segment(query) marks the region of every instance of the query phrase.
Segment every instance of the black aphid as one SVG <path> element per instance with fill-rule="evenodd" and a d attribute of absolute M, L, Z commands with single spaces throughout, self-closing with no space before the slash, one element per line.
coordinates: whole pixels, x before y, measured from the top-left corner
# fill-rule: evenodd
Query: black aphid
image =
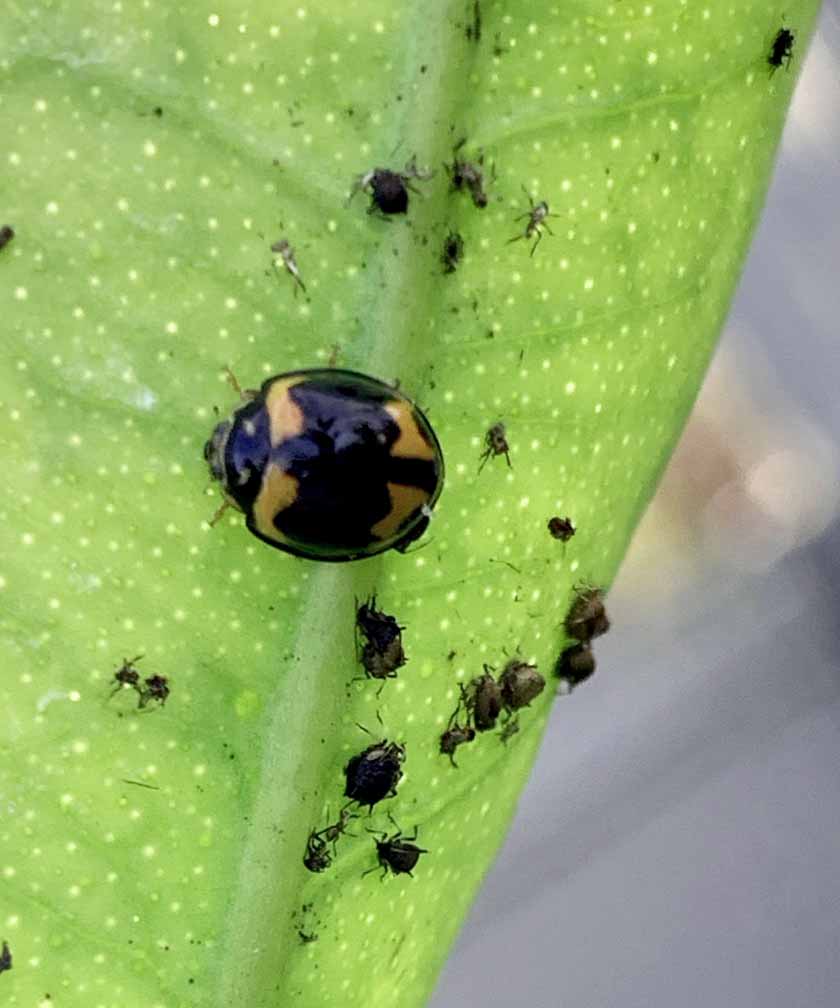
<path fill-rule="evenodd" d="M 0 973 L 11 970 L 13 962 L 11 952 L 6 941 L 4 940 L 0 949 Z"/>
<path fill-rule="evenodd" d="M 560 693 L 570 693 L 576 686 L 590 678 L 596 668 L 596 660 L 593 652 L 588 642 L 574 645 L 563 652 L 558 659 L 555 669 L 555 674 L 560 681 Z"/>
<path fill-rule="evenodd" d="M 768 58 L 768 63 L 771 68 L 771 75 L 784 64 L 787 69 L 791 65 L 795 37 L 794 33 L 786 27 L 781 27 L 774 38 Z"/>
<path fill-rule="evenodd" d="M 449 232 L 444 241 L 441 259 L 445 274 L 449 274 L 454 273 L 463 255 L 464 249 L 464 243 L 460 234 L 453 232 Z"/>
<path fill-rule="evenodd" d="M 395 794 L 397 785 L 402 775 L 401 765 L 405 758 L 404 746 L 385 740 L 373 744 L 363 751 L 350 759 L 344 770 L 346 778 L 345 796 L 361 805 L 371 808 L 380 801 Z"/>
<path fill-rule="evenodd" d="M 426 849 L 418 847 L 414 842 L 417 838 L 417 826 L 410 837 L 403 836 L 402 832 L 397 827 L 397 832 L 389 836 L 382 832 L 376 842 L 377 859 L 382 870 L 382 879 L 390 872 L 395 875 L 402 874 L 412 875 L 412 870 L 416 867 L 421 854 L 428 853 Z"/>
<path fill-rule="evenodd" d="M 121 691 L 125 686 L 135 689 L 139 693 L 141 692 L 139 687 L 140 675 L 139 670 L 135 667 L 135 663 L 142 659 L 144 655 L 140 654 L 130 659 L 123 659 L 123 663 L 115 672 L 113 676 L 113 680 L 116 684 L 110 696 L 112 696 Z"/>
<path fill-rule="evenodd" d="M 152 700 L 157 701 L 160 706 L 164 705 L 171 692 L 167 677 L 161 676 L 156 674 L 145 679 L 143 687 L 139 691 L 138 708 L 145 708 Z"/>
<path fill-rule="evenodd" d="M 569 517 L 564 517 L 554 516 L 548 521 L 547 526 L 549 531 L 553 538 L 565 543 L 575 534 L 576 528 Z"/>
<path fill-rule="evenodd" d="M 4 225 L 0 227 L 0 251 L 4 248 L 13 240 L 15 233 L 12 227 L 8 225 Z"/>
<path fill-rule="evenodd" d="M 369 193 L 371 200 L 367 213 L 378 213 L 384 216 L 406 213 L 408 208 L 409 191 L 418 192 L 411 184 L 412 179 L 427 180 L 434 174 L 430 172 L 422 172 L 417 168 L 416 159 L 412 158 L 403 172 L 395 172 L 386 168 L 375 168 L 358 177 L 351 193 L 351 200 L 357 191 L 363 190 Z"/>
<path fill-rule="evenodd" d="M 396 677 L 397 671 L 406 661 L 402 643 L 402 626 L 398 624 L 396 618 L 376 608 L 376 595 L 357 608 L 356 624 L 365 641 L 358 656 L 368 678 L 383 679 Z"/>

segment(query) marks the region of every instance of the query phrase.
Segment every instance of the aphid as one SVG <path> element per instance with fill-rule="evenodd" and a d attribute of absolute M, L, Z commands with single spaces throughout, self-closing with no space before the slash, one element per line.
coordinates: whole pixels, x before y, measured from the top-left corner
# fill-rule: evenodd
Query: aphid
<path fill-rule="evenodd" d="M 319 831 L 317 835 L 322 838 L 324 842 L 332 845 L 333 855 L 335 855 L 337 842 L 340 836 L 348 832 L 347 825 L 350 820 L 358 818 L 350 813 L 348 805 L 340 811 L 338 820 Z"/>
<path fill-rule="evenodd" d="M 11 970 L 13 961 L 11 952 L 6 941 L 4 940 L 0 949 L 0 973 Z"/>
<path fill-rule="evenodd" d="M 783 26 L 777 33 L 773 40 L 767 62 L 771 68 L 771 76 L 784 64 L 787 69 L 791 65 L 795 35 L 789 28 Z"/>
<path fill-rule="evenodd" d="M 171 691 L 166 677 L 155 674 L 155 675 L 148 677 L 144 680 L 144 686 L 139 690 L 140 694 L 138 704 L 138 708 L 144 708 L 153 700 L 157 701 L 161 707 L 164 705 Z"/>
<path fill-rule="evenodd" d="M 385 217 L 396 214 L 406 213 L 408 208 L 409 190 L 417 194 L 418 190 L 410 184 L 413 179 L 424 181 L 433 177 L 433 172 L 422 172 L 417 168 L 416 159 L 412 158 L 401 173 L 384 168 L 375 168 L 357 178 L 350 195 L 350 200 L 360 189 L 370 193 L 371 202 L 367 212 L 371 214 L 376 213 Z"/>
<path fill-rule="evenodd" d="M 519 732 L 520 728 L 519 718 L 518 715 L 509 717 L 503 725 L 499 735 L 501 742 L 506 745 L 513 736 Z"/>
<path fill-rule="evenodd" d="M 485 432 L 485 448 L 480 457 L 479 474 L 490 458 L 504 454 L 508 467 L 511 467 L 510 451 L 506 435 L 506 428 L 503 422 L 496 422 Z"/>
<path fill-rule="evenodd" d="M 303 864 L 310 872 L 319 873 L 329 868 L 332 862 L 332 857 L 327 847 L 327 843 L 318 831 L 312 830 L 309 835 L 303 860 Z"/>
<path fill-rule="evenodd" d="M 361 650 L 360 659 L 368 678 L 383 679 L 396 677 L 398 668 L 406 663 L 401 634 L 404 628 L 398 624 L 396 618 L 376 608 L 376 595 L 357 608 L 356 624 L 365 639 L 365 643 Z"/>
<path fill-rule="evenodd" d="M 383 832 L 376 841 L 377 858 L 382 871 L 382 879 L 390 872 L 395 875 L 404 874 L 411 876 L 421 854 L 429 852 L 425 849 L 419 848 L 414 842 L 417 838 L 418 831 L 416 825 L 413 834 L 409 837 L 404 836 L 391 818 L 398 831 L 390 836 Z"/>
<path fill-rule="evenodd" d="M 465 33 L 468 40 L 477 43 L 481 41 L 482 24 L 480 4 L 480 0 L 473 0 L 472 9 L 472 22 L 466 26 Z"/>
<path fill-rule="evenodd" d="M 450 232 L 445 239 L 441 256 L 441 262 L 443 266 L 445 275 L 455 272 L 464 252 L 464 243 L 460 234 L 455 232 Z"/>
<path fill-rule="evenodd" d="M 453 162 L 444 166 L 450 178 L 450 191 L 469 191 L 472 200 L 475 207 L 482 209 L 488 205 L 488 199 L 484 186 L 484 155 L 481 153 L 476 163 L 460 158 L 459 152 L 466 142 L 466 138 L 462 138 L 453 149 Z"/>
<path fill-rule="evenodd" d="M 441 754 L 448 755 L 452 766 L 458 768 L 454 756 L 455 751 L 459 745 L 471 742 L 475 739 L 476 732 L 470 725 L 458 725 L 457 723 L 452 725 L 443 732 L 440 737 L 440 745 L 439 750 Z"/>
<path fill-rule="evenodd" d="M 447 728 L 440 736 L 439 752 L 444 755 L 448 755 L 452 766 L 458 768 L 454 758 L 454 753 L 458 746 L 473 741 L 475 737 L 475 730 L 469 724 L 469 710 L 464 703 L 464 691 L 462 687 L 461 699 L 450 717 Z M 463 705 L 467 718 L 467 723 L 463 725 L 458 724 L 458 716 Z"/>
<path fill-rule="evenodd" d="M 515 236 L 508 240 L 508 244 L 521 239 L 528 240 L 536 235 L 536 239 L 531 249 L 530 255 L 533 255 L 542 237 L 543 228 L 553 235 L 553 232 L 547 222 L 546 218 L 551 216 L 548 205 L 544 200 L 535 204 L 529 192 L 522 187 L 529 201 L 530 207 L 529 211 L 514 219 L 519 220 L 527 219 L 527 223 L 522 234 Z"/>
<path fill-rule="evenodd" d="M 529 705 L 543 690 L 545 686 L 545 680 L 536 667 L 514 658 L 507 663 L 500 676 L 498 681 L 501 692 L 502 702 L 506 710 L 510 712 L 517 710 Z"/>
<path fill-rule="evenodd" d="M 241 392 L 243 401 L 229 419 L 217 424 L 203 451 L 212 476 L 220 483 L 227 502 L 245 514 L 247 528 L 257 537 L 275 548 L 312 560 L 349 562 L 394 548 L 403 551 L 424 532 L 443 486 L 444 467 L 440 445 L 427 419 L 407 397 L 383 381 L 355 372 L 331 367 L 283 373 L 267 379 L 259 390 Z"/>
<path fill-rule="evenodd" d="M 462 687 L 462 702 L 465 709 L 471 717 L 476 730 L 482 732 L 493 729 L 503 706 L 500 686 L 491 673 L 489 667 L 484 665 L 485 671 L 483 675 L 472 680 L 466 688 Z"/>
<path fill-rule="evenodd" d="M 123 659 L 123 663 L 116 671 L 113 676 L 113 681 L 117 684 L 110 695 L 113 696 L 126 686 L 140 691 L 139 687 L 140 673 L 133 665 L 144 657 L 140 654 L 131 659 Z"/>
<path fill-rule="evenodd" d="M 284 268 L 292 277 L 294 281 L 294 291 L 296 296 L 298 286 L 305 294 L 306 288 L 302 280 L 292 247 L 285 238 L 273 243 L 270 247 L 272 252 L 278 254 L 281 258 Z"/>
<path fill-rule="evenodd" d="M 557 539 L 564 543 L 568 541 L 576 532 L 576 528 L 569 517 L 562 518 L 558 516 L 554 516 L 548 522 L 548 529 L 553 538 Z"/>
<path fill-rule="evenodd" d="M 13 240 L 15 233 L 12 227 L 8 225 L 3 225 L 0 229 L 0 251 L 4 248 Z"/>
<path fill-rule="evenodd" d="M 346 778 L 345 796 L 363 806 L 367 806 L 371 809 L 377 803 L 385 798 L 396 794 L 396 786 L 402 776 L 401 765 L 405 758 L 405 748 L 396 743 L 383 740 L 373 744 L 363 751 L 350 759 L 344 770 Z"/>
<path fill-rule="evenodd" d="M 561 693 L 568 694 L 577 686 L 588 679 L 594 672 L 596 668 L 596 660 L 593 652 L 588 642 L 574 645 L 562 652 L 555 665 L 555 674 L 560 681 L 559 688 Z"/>
<path fill-rule="evenodd" d="M 299 929 L 297 933 L 301 944 L 308 944 L 317 941 L 318 936 L 315 932 L 309 933 L 302 931 L 304 930 Z"/>
<path fill-rule="evenodd" d="M 586 643 L 608 631 L 611 625 L 605 609 L 602 589 L 585 587 L 579 590 L 565 620 L 565 628 L 569 636 L 581 642 Z"/>

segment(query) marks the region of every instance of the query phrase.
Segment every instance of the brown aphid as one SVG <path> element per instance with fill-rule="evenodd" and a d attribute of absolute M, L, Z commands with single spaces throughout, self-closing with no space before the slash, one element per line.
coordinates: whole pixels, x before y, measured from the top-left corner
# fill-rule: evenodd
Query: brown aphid
<path fill-rule="evenodd" d="M 469 723 L 469 710 L 465 708 L 467 723 L 462 725 L 458 723 L 458 715 L 464 705 L 464 692 L 462 687 L 461 699 L 449 720 L 447 728 L 440 736 L 439 753 L 448 756 L 453 767 L 457 767 L 454 757 L 455 751 L 459 745 L 465 744 L 473 741 L 475 737 L 475 731 Z"/>
<path fill-rule="evenodd" d="M 578 592 L 565 620 L 565 629 L 569 636 L 581 642 L 587 643 L 593 639 L 606 633 L 611 626 L 605 609 L 602 589 L 594 588 L 582 588 Z"/>
<path fill-rule="evenodd" d="M 462 700 L 465 709 L 471 718 L 475 729 L 480 732 L 491 730 L 495 725 L 503 706 L 500 686 L 493 676 L 489 667 L 484 665 L 485 671 L 483 675 L 472 680 L 466 688 L 462 687 Z"/>
<path fill-rule="evenodd" d="M 298 286 L 306 294 L 306 287 L 302 280 L 293 249 L 287 239 L 285 238 L 273 243 L 270 247 L 271 251 L 279 255 L 282 261 L 284 269 L 291 275 L 295 283 L 294 292 L 296 297 Z"/>
<path fill-rule="evenodd" d="M 450 191 L 468 191 L 475 207 L 482 209 L 488 205 L 488 199 L 484 186 L 484 155 L 480 154 L 476 162 L 471 162 L 460 157 L 459 152 L 466 142 L 466 138 L 462 138 L 453 149 L 453 162 L 444 166 L 450 178 Z"/>
<path fill-rule="evenodd" d="M 596 668 L 596 660 L 593 652 L 588 642 L 574 645 L 563 652 L 558 659 L 555 668 L 555 674 L 559 680 L 559 691 L 564 694 L 570 693 L 576 686 L 590 678 Z"/>
<path fill-rule="evenodd" d="M 337 842 L 340 836 L 348 832 L 347 825 L 350 820 L 358 818 L 357 816 L 350 813 L 349 805 L 340 811 L 338 820 L 319 831 L 317 835 L 322 838 L 325 842 L 331 844 L 334 856 Z"/>
<path fill-rule="evenodd" d="M 310 872 L 319 873 L 329 868 L 332 862 L 332 857 L 327 847 L 327 843 L 318 831 L 312 830 L 309 835 L 303 859 L 303 864 Z"/>
<path fill-rule="evenodd" d="M 134 667 L 135 663 L 142 659 L 144 655 L 140 654 L 130 659 L 123 659 L 123 663 L 116 671 L 113 676 L 113 681 L 117 684 L 110 695 L 113 696 L 122 690 L 125 686 L 135 689 L 140 692 L 139 682 L 140 680 L 140 671 Z"/>
<path fill-rule="evenodd" d="M 0 227 L 0 251 L 4 248 L 12 241 L 15 236 L 14 229 L 8 225 L 4 225 Z"/>
<path fill-rule="evenodd" d="M 568 542 L 576 532 L 576 528 L 569 517 L 563 517 L 555 516 L 550 518 L 547 524 L 548 529 L 552 537 L 564 543 Z"/>
<path fill-rule="evenodd" d="M 472 9 L 472 22 L 466 25 L 465 33 L 468 40 L 474 43 L 480 42 L 482 31 L 482 21 L 480 5 L 480 0 L 473 0 Z"/>
<path fill-rule="evenodd" d="M 443 266 L 443 270 L 445 274 L 450 274 L 455 272 L 459 263 L 463 256 L 464 248 L 464 243 L 460 234 L 456 232 L 449 232 L 444 241 L 443 249 L 441 255 L 441 262 Z"/>
<path fill-rule="evenodd" d="M 152 700 L 157 701 L 160 706 L 164 705 L 171 692 L 167 677 L 161 676 L 156 674 L 148 677 L 144 680 L 144 686 L 139 690 L 140 694 L 138 702 L 138 708 L 145 708 Z"/>
<path fill-rule="evenodd" d="M 506 436 L 506 426 L 500 421 L 493 424 L 487 431 L 485 435 L 485 448 L 480 457 L 479 474 L 489 458 L 504 455 L 509 468 L 511 466 L 509 445 Z"/>
<path fill-rule="evenodd" d="M 553 232 L 545 219 L 551 216 L 547 202 L 541 201 L 535 203 L 531 196 L 523 185 L 523 189 L 530 205 L 530 210 L 514 219 L 519 220 L 527 219 L 527 223 L 523 232 L 508 240 L 508 244 L 521 239 L 528 240 L 536 235 L 536 239 L 531 249 L 530 255 L 533 256 L 542 237 L 543 228 L 553 236 Z"/>
<path fill-rule="evenodd" d="M 536 666 L 524 662 L 514 657 L 507 663 L 499 678 L 499 683 L 503 705 L 507 711 L 511 712 L 525 707 L 542 692 L 545 686 L 545 679 L 539 672 Z"/>
<path fill-rule="evenodd" d="M 398 670 L 407 660 L 403 649 L 401 633 L 404 628 L 398 624 L 396 618 L 376 608 L 376 597 L 374 594 L 369 600 L 357 608 L 356 624 L 365 641 L 361 649 L 359 658 L 367 677 L 383 680 L 387 678 L 395 678 Z"/>
<path fill-rule="evenodd" d="M 500 732 L 499 737 L 503 744 L 506 744 L 513 736 L 519 732 L 520 726 L 518 716 L 512 716 L 504 723 Z"/>
<path fill-rule="evenodd" d="M 455 751 L 459 745 L 471 742 L 475 739 L 476 732 L 470 725 L 462 725 L 454 724 L 440 735 L 440 753 L 448 756 L 453 767 L 458 768 L 454 756 Z"/>

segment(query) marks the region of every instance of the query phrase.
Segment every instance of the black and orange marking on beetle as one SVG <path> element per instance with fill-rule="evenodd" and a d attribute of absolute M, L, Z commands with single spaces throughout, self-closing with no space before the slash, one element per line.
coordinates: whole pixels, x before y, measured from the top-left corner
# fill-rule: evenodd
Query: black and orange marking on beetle
<path fill-rule="evenodd" d="M 428 420 L 405 395 L 375 378 L 343 369 L 314 369 L 285 373 L 268 379 L 258 392 L 243 393 L 244 401 L 227 420 L 217 425 L 205 447 L 205 457 L 227 500 L 245 514 L 248 530 L 268 544 L 298 556 L 325 561 L 346 561 L 374 555 L 391 548 L 400 549 L 421 535 L 443 486 L 443 460 L 441 448 Z"/>

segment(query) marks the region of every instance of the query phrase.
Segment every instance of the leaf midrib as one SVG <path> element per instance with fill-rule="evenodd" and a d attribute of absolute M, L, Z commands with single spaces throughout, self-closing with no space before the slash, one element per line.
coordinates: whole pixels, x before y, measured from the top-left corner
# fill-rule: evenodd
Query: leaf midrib
<path fill-rule="evenodd" d="M 301 861 L 309 826 L 320 815 L 325 774 L 338 762 L 341 743 L 339 703 L 349 656 L 353 654 L 352 618 L 341 636 L 325 636 L 324 627 L 336 626 L 336 612 L 353 613 L 354 600 L 371 595 L 382 560 L 334 565 L 291 561 L 309 576 L 300 603 L 302 618 L 292 657 L 278 669 L 278 687 L 266 703 L 261 766 L 224 934 L 219 947 L 215 1004 L 223 1008 L 276 1004 L 293 939 L 292 917 L 306 876 Z M 387 380 L 399 376 L 412 397 L 419 392 L 413 384 L 435 347 L 427 332 L 436 313 L 432 310 L 435 273 L 424 259 L 438 256 L 433 239 L 417 255 L 417 234 L 433 233 L 447 195 L 448 183 L 439 167 L 451 151 L 452 126 L 447 119 L 465 99 L 471 61 L 466 37 L 454 27 L 463 3 L 439 2 L 434 12 L 426 0 L 415 0 L 401 36 L 395 35 L 394 51 L 405 53 L 399 135 L 376 142 L 379 149 L 407 151 L 395 168 L 416 154 L 419 166 L 437 170 L 421 195 L 411 194 L 408 218 L 386 222 L 365 214 L 362 199 L 351 210 L 364 218 L 361 232 L 370 236 L 364 252 L 368 268 L 359 275 L 358 307 L 367 332 L 360 357 L 338 363 L 362 369 Z M 419 78 L 419 64 L 427 63 L 428 73 Z M 420 78 L 425 86 L 415 90 L 412 84 Z M 325 724 L 336 729 L 325 734 Z"/>

